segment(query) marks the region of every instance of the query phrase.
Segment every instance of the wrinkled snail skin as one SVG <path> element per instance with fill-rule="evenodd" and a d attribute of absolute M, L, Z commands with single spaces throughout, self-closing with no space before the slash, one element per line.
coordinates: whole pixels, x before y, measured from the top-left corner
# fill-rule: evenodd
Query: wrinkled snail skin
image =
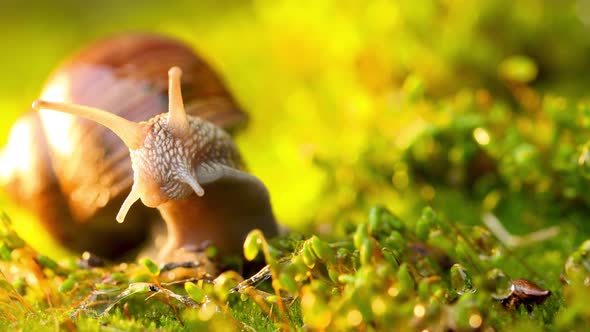
<path fill-rule="evenodd" d="M 149 222 L 160 217 L 156 210 L 132 203 L 139 198 L 147 205 L 159 209 L 168 229 L 168 241 L 159 254 L 162 259 L 176 248 L 197 247 L 203 243 L 213 243 L 227 253 L 238 253 L 248 230 L 258 227 L 270 235 L 276 234 L 277 230 L 267 190 L 259 179 L 243 171 L 239 154 L 227 131 L 243 126 L 247 119 L 216 74 L 186 46 L 174 40 L 154 35 L 130 34 L 100 41 L 83 50 L 56 70 L 46 85 L 36 106 L 39 112 L 29 112 L 20 119 L 12 130 L 7 146 L 0 154 L 0 183 L 15 200 L 32 211 L 51 234 L 62 244 L 75 251 L 87 250 L 106 257 L 119 257 L 127 251 L 136 249 L 148 236 Z M 83 117 L 51 111 L 53 104 L 65 105 L 78 104 L 94 110 L 89 113 L 70 112 Z M 107 110 L 110 114 L 107 127 L 101 122 L 103 111 L 97 112 L 101 125 L 95 122 L 94 108 Z M 168 85 L 176 81 L 176 97 L 167 98 Z M 182 112 L 167 112 L 179 99 Z M 163 146 L 157 139 L 158 130 L 166 133 Z M 29 152 L 26 158 L 14 158 L 17 153 Z M 135 128 L 128 133 L 118 127 L 123 122 L 125 128 Z M 183 150 L 185 159 L 179 158 L 175 152 Z M 119 224 L 114 221 L 116 216 L 125 223 Z M 168 180 L 181 180 L 182 185 Z M 154 151 L 166 156 L 158 158 Z"/>

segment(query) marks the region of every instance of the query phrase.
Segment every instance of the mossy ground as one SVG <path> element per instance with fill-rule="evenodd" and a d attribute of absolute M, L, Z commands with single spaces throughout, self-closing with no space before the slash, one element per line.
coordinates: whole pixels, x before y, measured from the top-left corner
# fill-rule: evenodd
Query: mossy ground
<path fill-rule="evenodd" d="M 505 245 L 484 227 L 460 225 L 442 218 L 428 207 L 415 222 L 403 221 L 381 206 L 371 208 L 365 222 L 351 226 L 347 236 L 333 242 L 327 242 L 314 235 L 309 238 L 292 235 L 267 241 L 259 231 L 252 231 L 244 244 L 244 255 L 249 259 L 263 258 L 268 265 L 260 278 L 245 280 L 233 271 L 226 271 L 214 279 L 202 280 L 196 267 L 193 276 L 181 278 L 174 284 L 165 279 L 164 272 L 149 260 L 95 267 L 70 259 L 58 263 L 32 249 L 13 232 L 5 216 L 2 226 L 1 301 L 2 326 L 6 329 L 43 330 L 220 330 L 398 330 L 518 330 L 522 328 L 557 330 L 582 328 L 586 319 L 585 296 L 589 293 L 587 261 L 590 246 L 587 241 L 565 261 L 560 260 L 560 251 L 552 252 L 546 244 L 559 240 L 539 238 L 526 245 L 543 245 L 544 251 L 519 249 L 520 244 Z M 512 279 L 526 278 L 553 292 L 546 300 L 523 298 L 509 305 L 500 300 L 509 294 Z M 538 264 L 533 263 L 538 257 L 545 258 Z M 518 256 L 530 251 L 526 259 Z"/>
<path fill-rule="evenodd" d="M 87 270 L 76 267 L 76 256 L 50 245 L 40 232 L 28 232 L 32 221 L 0 196 L 1 209 L 9 211 L 13 224 L 2 226 L 0 311 L 3 329 L 44 330 L 183 330 L 228 328 L 259 331 L 283 329 L 372 330 L 473 330 L 583 330 L 588 319 L 588 269 L 590 198 L 587 188 L 590 176 L 590 102 L 588 95 L 590 64 L 588 13 L 584 1 L 384 1 L 260 1 L 234 3 L 186 2 L 121 6 L 113 0 L 81 7 L 75 2 L 6 5 L 2 10 L 0 65 L 5 78 L 0 82 L 1 138 L 4 142 L 13 119 L 36 98 L 46 76 L 68 54 L 97 37 L 129 30 L 148 30 L 175 36 L 195 46 L 224 76 L 230 88 L 251 116 L 250 125 L 236 140 L 252 172 L 268 184 L 277 216 L 293 233 L 287 237 L 265 241 L 253 234 L 246 256 L 259 252 L 259 260 L 269 263 L 273 278 L 256 288 L 243 288 L 241 294 L 228 291 L 240 278 L 228 275 L 214 287 L 195 283 L 190 296 L 182 285 L 166 287 L 186 303 L 156 295 L 142 282 L 157 283 L 158 272 L 137 262 Z M 525 278 L 553 292 L 543 304 L 506 308 L 493 296 L 502 294 L 514 278 Z M 104 303 L 79 311 L 79 306 L 96 287 L 114 290 Z M 130 286 L 132 295 L 123 299 L 105 315 L 99 314 Z M 275 291 L 287 301 L 281 307 Z M 12 232 L 13 227 L 25 241 Z"/>

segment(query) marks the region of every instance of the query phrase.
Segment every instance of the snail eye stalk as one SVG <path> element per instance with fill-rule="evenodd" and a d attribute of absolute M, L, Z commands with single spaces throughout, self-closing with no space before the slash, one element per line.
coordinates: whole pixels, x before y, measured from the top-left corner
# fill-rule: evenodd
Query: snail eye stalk
<path fill-rule="evenodd" d="M 108 128 L 115 133 L 118 137 L 122 139 L 126 146 L 130 149 L 137 149 L 144 140 L 147 133 L 147 125 L 133 122 L 114 114 L 100 109 L 76 104 L 53 102 L 41 100 L 37 100 L 32 103 L 32 108 L 36 110 L 47 109 L 77 115 L 94 121 Z"/>
<path fill-rule="evenodd" d="M 190 133 L 189 127 L 189 123 L 184 106 L 181 89 L 181 80 L 182 72 L 179 67 L 173 67 L 168 71 L 169 79 L 169 90 L 168 88 L 169 100 L 168 125 L 171 131 L 178 137 L 182 137 Z"/>

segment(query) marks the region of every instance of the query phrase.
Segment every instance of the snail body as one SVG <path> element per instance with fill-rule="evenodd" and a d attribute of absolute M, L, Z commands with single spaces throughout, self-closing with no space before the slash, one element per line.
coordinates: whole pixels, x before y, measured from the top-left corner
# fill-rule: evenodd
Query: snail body
<path fill-rule="evenodd" d="M 131 34 L 107 39 L 90 46 L 62 65 L 50 78 L 33 110 L 27 113 L 15 124 L 6 147 L 0 155 L 0 182 L 15 201 L 31 210 L 55 239 L 75 252 L 85 250 L 107 257 L 116 257 L 139 246 L 148 237 L 149 221 L 159 218 L 157 211 L 148 207 L 157 207 L 167 226 L 168 240 L 161 252 L 162 258 L 175 249 L 213 243 L 226 253 L 237 253 L 248 230 L 259 228 L 273 236 L 277 230 L 267 190 L 261 181 L 244 171 L 240 156 L 228 133 L 244 124 L 247 118 L 213 70 L 186 46 L 172 39 L 151 35 Z M 131 204 L 140 198 L 147 207 L 137 204 L 131 209 Z M 24 152 L 29 154 L 21 160 L 13 156 Z M 55 109 L 81 116 L 59 113 L 47 109 Z M 115 215 L 119 221 L 126 220 L 123 224 L 114 223 Z"/>

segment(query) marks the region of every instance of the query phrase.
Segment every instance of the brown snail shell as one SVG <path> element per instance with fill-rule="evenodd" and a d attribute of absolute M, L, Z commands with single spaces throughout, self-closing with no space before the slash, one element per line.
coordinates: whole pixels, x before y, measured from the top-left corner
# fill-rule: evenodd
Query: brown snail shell
<path fill-rule="evenodd" d="M 158 218 L 158 211 L 138 205 L 131 210 L 123 224 L 114 223 L 114 218 L 131 187 L 133 179 L 128 148 L 111 131 L 89 120 L 54 112 L 30 111 L 20 118 L 12 131 L 7 147 L 0 153 L 0 182 L 16 202 L 32 211 L 51 234 L 63 245 L 75 251 L 89 251 L 105 257 L 116 257 L 136 247 L 147 238 L 149 228 L 145 221 Z M 182 87 L 187 114 L 196 115 L 230 131 L 244 124 L 247 118 L 213 70 L 187 46 L 175 40 L 160 36 L 144 34 L 127 34 L 99 41 L 84 49 L 60 66 L 51 76 L 43 90 L 41 98 L 51 101 L 76 103 L 104 109 L 133 121 L 144 120 L 167 111 L 168 103 L 167 89 L 169 68 L 176 65 L 183 70 Z"/>

